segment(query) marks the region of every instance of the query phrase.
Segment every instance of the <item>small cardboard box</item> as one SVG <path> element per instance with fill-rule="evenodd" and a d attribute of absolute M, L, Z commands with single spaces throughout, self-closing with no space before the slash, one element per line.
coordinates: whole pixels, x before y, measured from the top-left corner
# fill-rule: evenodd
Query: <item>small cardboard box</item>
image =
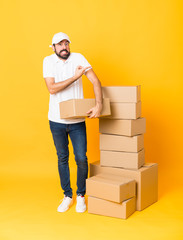
<path fill-rule="evenodd" d="M 146 163 L 144 166 L 137 170 L 132 170 L 120 168 L 104 167 L 101 166 L 99 161 L 95 162 L 90 164 L 90 177 L 94 176 L 101 173 L 112 174 L 119 176 L 130 178 L 135 180 L 137 185 L 137 189 L 136 196 L 137 199 L 136 204 L 136 210 L 140 211 L 144 209 L 154 203 L 158 200 L 158 164 L 156 163 Z"/>
<path fill-rule="evenodd" d="M 131 137 L 127 136 L 114 135 L 104 134 L 100 134 L 100 150 L 115 151 L 134 152 L 138 152 L 144 148 L 144 136 L 143 134 Z"/>
<path fill-rule="evenodd" d="M 115 102 L 110 103 L 111 109 L 111 115 L 104 118 L 117 119 L 136 119 L 140 117 L 141 117 L 141 101 L 140 101 L 136 103 L 129 103 Z"/>
<path fill-rule="evenodd" d="M 146 129 L 146 119 L 144 118 L 138 118 L 140 119 L 130 120 L 123 120 L 105 119 L 99 119 L 99 132 L 102 133 L 109 134 L 113 134 L 127 136 L 133 136 L 145 133 Z"/>
<path fill-rule="evenodd" d="M 113 201 L 119 203 L 132 197 L 136 195 L 136 184 L 135 180 L 130 179 L 119 176 L 111 175 L 103 173 L 104 174 L 99 174 L 90 178 L 86 179 L 86 194 L 90 196 L 101 198 L 106 200 Z"/>
<path fill-rule="evenodd" d="M 105 98 L 109 98 L 110 100 L 110 102 L 134 102 L 132 103 L 137 102 L 141 100 L 141 86 L 139 85 L 137 86 L 110 86 L 102 87 L 103 97 Z"/>
<path fill-rule="evenodd" d="M 136 153 L 127 152 L 109 151 L 100 151 L 100 162 L 101 166 L 114 167 L 124 168 L 131 169 L 138 169 L 144 165 L 145 163 L 145 156 L 144 149 L 142 149 L 142 150 Z"/>
<path fill-rule="evenodd" d="M 124 219 L 126 219 L 135 212 L 136 206 L 136 204 L 135 197 L 129 199 L 124 201 L 121 203 L 117 203 L 89 196 L 88 197 L 88 213 L 96 214 L 106 216 L 119 218 Z"/>
<path fill-rule="evenodd" d="M 60 117 L 61 119 L 74 118 L 81 118 L 89 116 L 87 113 L 89 110 L 95 106 L 95 99 L 69 99 L 71 100 L 61 102 L 59 103 L 60 111 Z M 100 116 L 107 116 L 111 114 L 110 108 L 110 104 L 109 99 L 105 98 L 104 100 L 103 98 L 103 108 Z"/>

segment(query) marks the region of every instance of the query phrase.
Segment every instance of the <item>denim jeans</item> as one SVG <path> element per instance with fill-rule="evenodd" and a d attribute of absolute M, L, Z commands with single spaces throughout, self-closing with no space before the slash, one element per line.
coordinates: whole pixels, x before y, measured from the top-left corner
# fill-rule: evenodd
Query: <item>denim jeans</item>
<path fill-rule="evenodd" d="M 88 162 L 86 154 L 87 150 L 87 146 L 86 127 L 85 122 L 76 123 L 72 124 L 65 124 L 49 121 L 50 127 L 52 134 L 57 153 L 58 159 L 58 167 L 60 178 L 61 186 L 66 196 L 72 197 L 72 190 L 70 184 L 70 174 L 68 161 L 69 159 L 69 154 L 68 143 L 69 145 L 68 134 L 69 134 L 73 146 L 76 164 L 77 164 L 77 192 L 76 190 L 77 195 L 85 195 L 86 189 L 86 180 L 88 176 Z"/>

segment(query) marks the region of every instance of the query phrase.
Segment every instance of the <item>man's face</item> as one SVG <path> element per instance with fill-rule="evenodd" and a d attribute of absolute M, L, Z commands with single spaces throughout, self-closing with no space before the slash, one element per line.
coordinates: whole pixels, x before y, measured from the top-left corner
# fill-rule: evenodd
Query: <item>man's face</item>
<path fill-rule="evenodd" d="M 56 46 L 53 46 L 53 49 L 56 55 L 60 58 L 66 60 L 70 55 L 70 51 L 69 42 L 66 40 L 62 40 L 62 41 L 54 45 Z"/>

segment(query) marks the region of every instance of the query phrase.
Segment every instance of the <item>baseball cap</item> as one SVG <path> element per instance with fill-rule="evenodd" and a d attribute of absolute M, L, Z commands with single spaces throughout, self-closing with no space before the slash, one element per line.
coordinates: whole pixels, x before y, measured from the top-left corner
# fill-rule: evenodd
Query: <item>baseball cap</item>
<path fill-rule="evenodd" d="M 58 33 L 57 33 L 53 36 L 52 41 L 52 45 L 49 45 L 49 47 L 52 47 L 53 44 L 56 44 L 65 39 L 69 41 L 71 44 L 71 42 L 67 34 L 60 32 Z"/>

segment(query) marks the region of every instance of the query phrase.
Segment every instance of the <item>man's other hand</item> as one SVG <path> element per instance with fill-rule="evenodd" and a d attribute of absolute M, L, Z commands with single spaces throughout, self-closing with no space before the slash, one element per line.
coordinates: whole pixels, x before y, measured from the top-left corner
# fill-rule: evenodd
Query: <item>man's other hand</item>
<path fill-rule="evenodd" d="M 102 110 L 102 104 L 97 104 L 96 106 L 90 109 L 87 113 L 88 114 L 89 114 L 88 118 L 95 118 L 99 117 Z"/>
<path fill-rule="evenodd" d="M 74 77 L 77 79 L 79 79 L 85 72 L 85 70 L 91 68 L 91 66 L 87 67 L 85 67 L 85 68 L 81 66 L 77 66 Z"/>

